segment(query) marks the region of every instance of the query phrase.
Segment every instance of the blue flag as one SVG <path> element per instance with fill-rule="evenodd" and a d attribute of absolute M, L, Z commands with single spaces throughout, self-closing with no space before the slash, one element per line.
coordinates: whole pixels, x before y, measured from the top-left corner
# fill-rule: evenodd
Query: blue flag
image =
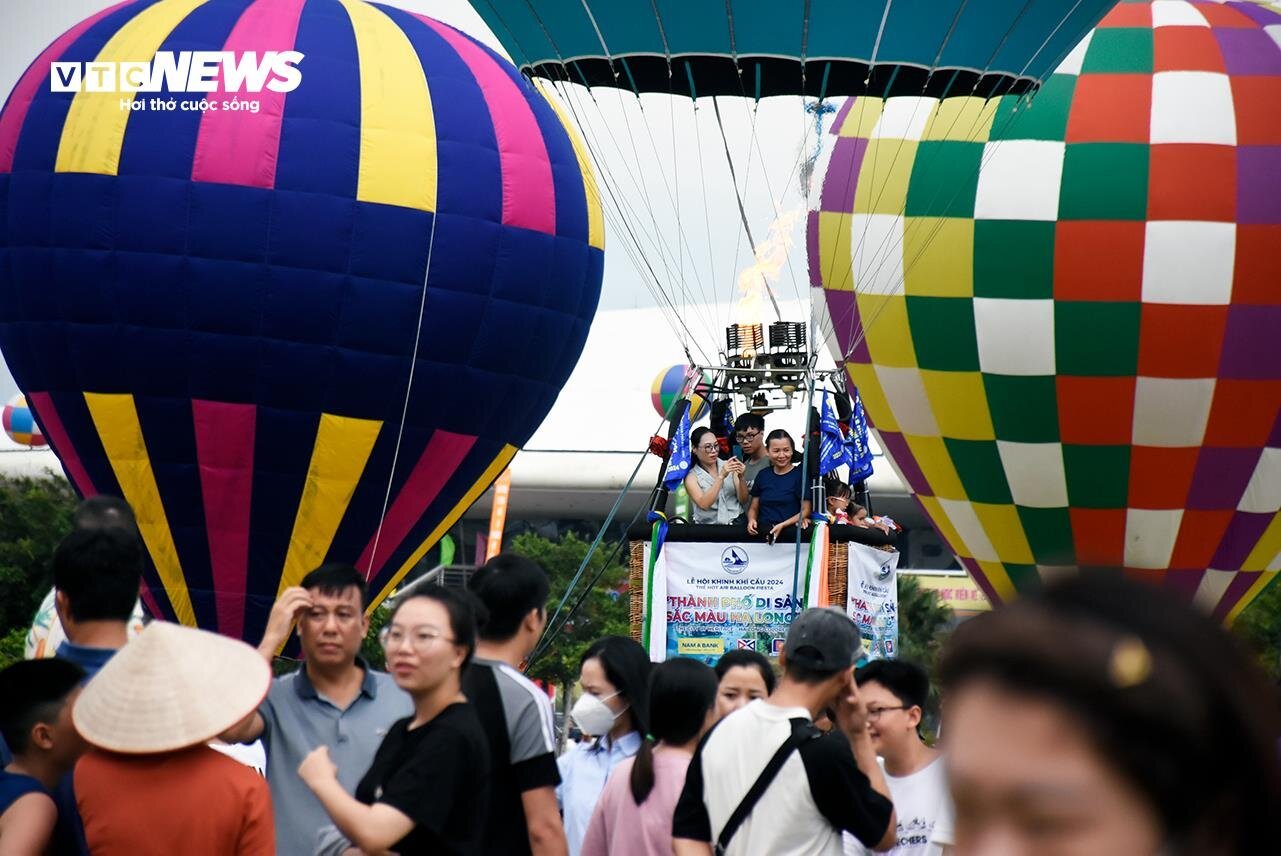
<path fill-rule="evenodd" d="M 849 453 L 841 427 L 832 410 L 830 393 L 824 392 L 819 423 L 820 431 L 820 447 L 819 470 L 820 475 L 825 475 L 850 462 Z"/>
<path fill-rule="evenodd" d="M 664 485 L 670 490 L 674 490 L 681 484 L 691 465 L 691 456 L 690 435 L 691 431 L 688 406 L 686 407 L 676 431 L 672 439 L 668 464 L 663 479 Z"/>
<path fill-rule="evenodd" d="M 852 405 L 852 414 L 850 424 L 850 435 L 847 441 L 851 483 L 865 479 L 873 473 L 873 456 L 870 446 L 867 421 L 859 393 L 855 388 Z"/>

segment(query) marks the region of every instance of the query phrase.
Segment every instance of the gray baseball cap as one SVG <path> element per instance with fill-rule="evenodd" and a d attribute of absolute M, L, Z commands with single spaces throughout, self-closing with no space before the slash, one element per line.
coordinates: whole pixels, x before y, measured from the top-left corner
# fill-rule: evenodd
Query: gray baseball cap
<path fill-rule="evenodd" d="M 845 612 L 836 607 L 808 608 L 796 616 L 792 623 L 784 647 L 785 658 L 787 663 L 819 671 L 836 671 L 848 668 L 856 663 L 862 655 L 862 642 L 857 626 Z"/>

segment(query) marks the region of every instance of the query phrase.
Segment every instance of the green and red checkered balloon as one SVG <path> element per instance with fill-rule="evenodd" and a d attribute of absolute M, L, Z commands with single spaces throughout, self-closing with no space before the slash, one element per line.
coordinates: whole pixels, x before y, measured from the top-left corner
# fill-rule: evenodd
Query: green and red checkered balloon
<path fill-rule="evenodd" d="M 1174 587 L 1229 622 L 1281 569 L 1281 87 L 1281 12 L 1266 3 L 1195 0 L 1119 3 L 1033 97 L 852 99 L 832 124 L 836 140 L 808 237 L 812 286 L 820 289 L 829 339 L 860 391 L 883 448 L 938 529 L 991 598 L 1005 600 L 1067 567 L 1122 567 L 1136 577 Z"/>

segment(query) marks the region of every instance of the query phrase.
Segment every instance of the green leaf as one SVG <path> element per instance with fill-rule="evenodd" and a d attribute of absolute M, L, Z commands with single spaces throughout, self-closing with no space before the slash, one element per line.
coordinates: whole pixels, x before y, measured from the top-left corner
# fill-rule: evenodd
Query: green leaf
<path fill-rule="evenodd" d="M 0 477 L 0 634 L 6 647 L 16 637 L 16 656 L 21 656 L 23 640 L 38 606 L 52 584 L 51 561 L 56 546 L 71 529 L 71 519 L 78 500 L 68 483 L 60 478 Z M 0 651 L 0 661 L 9 654 L 9 646 Z"/>

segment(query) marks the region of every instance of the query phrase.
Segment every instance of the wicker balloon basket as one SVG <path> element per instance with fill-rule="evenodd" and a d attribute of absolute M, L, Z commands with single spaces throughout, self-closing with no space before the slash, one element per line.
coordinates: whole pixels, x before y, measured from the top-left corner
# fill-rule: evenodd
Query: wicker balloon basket
<path fill-rule="evenodd" d="M 630 542 L 629 569 L 630 618 L 632 638 L 640 642 L 644 613 L 644 577 L 645 573 L 644 552 L 646 541 L 634 540 Z M 828 545 L 828 603 L 844 607 L 846 601 L 848 580 L 848 543 L 831 541 Z"/>

